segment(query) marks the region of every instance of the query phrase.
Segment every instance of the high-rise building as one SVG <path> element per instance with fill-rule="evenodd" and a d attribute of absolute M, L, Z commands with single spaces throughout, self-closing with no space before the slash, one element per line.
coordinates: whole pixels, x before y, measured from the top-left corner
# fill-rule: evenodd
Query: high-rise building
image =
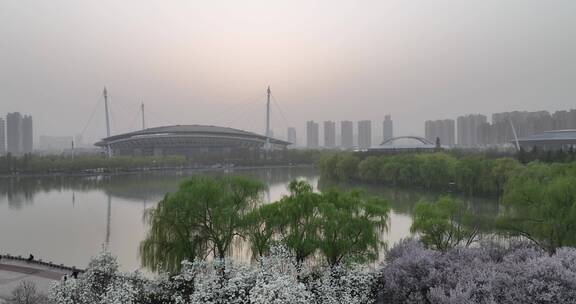
<path fill-rule="evenodd" d="M 569 111 L 557 111 L 553 114 L 552 118 L 553 122 L 553 129 L 558 130 L 576 129 L 576 110 L 573 109 Z"/>
<path fill-rule="evenodd" d="M 456 142 L 456 138 L 455 121 L 452 119 L 446 119 L 443 124 L 443 128 L 442 137 L 444 141 L 445 145 L 450 146 L 450 147 L 455 146 Z"/>
<path fill-rule="evenodd" d="M 371 147 L 371 121 L 368 120 L 358 121 L 358 148 L 362 149 L 366 149 Z"/>
<path fill-rule="evenodd" d="M 383 133 L 382 141 L 384 141 L 394 137 L 393 126 L 393 122 L 390 115 L 386 115 L 384 120 L 383 123 L 383 129 L 382 135 Z"/>
<path fill-rule="evenodd" d="M 13 113 L 8 113 L 6 117 L 6 152 L 15 155 L 20 155 L 24 153 L 32 153 L 33 149 L 33 126 L 32 117 L 28 115 L 23 116 L 18 112 Z"/>
<path fill-rule="evenodd" d="M 23 152 L 22 131 L 22 115 L 18 112 L 13 113 L 8 113 L 6 117 L 6 141 L 7 153 L 11 153 L 13 155 L 19 155 Z"/>
<path fill-rule="evenodd" d="M 454 146 L 455 142 L 455 124 L 454 120 L 450 119 L 444 119 L 446 120 L 425 121 L 425 138 L 430 141 L 435 143 L 438 138 L 441 144 L 445 146 Z"/>
<path fill-rule="evenodd" d="M 511 144 L 514 140 L 514 133 L 520 138 L 536 134 L 540 134 L 547 131 L 557 130 L 576 129 L 576 109 L 566 111 L 557 111 L 552 114 L 546 111 L 536 111 L 532 112 L 524 111 L 517 111 L 497 113 L 492 114 L 492 120 L 490 124 L 484 115 L 470 115 L 458 117 L 457 122 L 457 139 L 458 145 L 466 147 Z M 437 121 L 426 121 L 426 138 L 434 141 L 436 137 L 440 137 L 443 145 L 447 142 L 439 136 L 442 132 L 435 129 L 442 128 Z"/>
<path fill-rule="evenodd" d="M 33 123 L 32 116 L 26 115 L 25 115 L 22 120 L 22 152 L 26 154 L 34 152 L 33 151 Z"/>
<path fill-rule="evenodd" d="M 37 149 L 46 152 L 62 152 L 65 150 L 70 149 L 72 145 L 73 137 L 69 136 L 49 136 L 43 135 L 39 137 L 38 145 Z"/>
<path fill-rule="evenodd" d="M 352 149 L 354 146 L 354 141 L 353 122 L 351 121 L 341 121 L 341 147 L 345 149 Z"/>
<path fill-rule="evenodd" d="M 329 148 L 334 148 L 336 145 L 336 126 L 335 122 L 331 121 L 325 121 L 324 124 L 324 147 Z"/>
<path fill-rule="evenodd" d="M 5 120 L 2 118 L 0 118 L 0 156 L 4 156 L 6 153 L 6 139 L 5 124 Z"/>
<path fill-rule="evenodd" d="M 492 116 L 492 123 L 489 128 L 485 128 L 488 133 L 488 142 L 496 144 L 509 143 L 514 140 L 514 136 L 513 127 L 518 137 L 523 137 L 556 129 L 565 129 L 569 120 L 565 120 L 566 116 L 569 112 L 565 111 L 558 111 L 552 115 L 546 111 L 531 112 L 523 111 L 495 113 Z M 576 116 L 574 116 L 574 121 L 576 124 Z"/>
<path fill-rule="evenodd" d="M 307 147 L 310 148 L 318 148 L 319 146 L 319 125 L 313 121 L 308 121 L 306 125 L 307 137 Z"/>
<path fill-rule="evenodd" d="M 470 114 L 471 115 L 461 116 L 457 118 L 458 140 L 458 145 L 465 147 L 472 147 L 480 145 L 479 136 L 479 131 L 480 127 L 487 122 L 486 116 L 479 114 L 474 115 Z"/>
<path fill-rule="evenodd" d="M 298 144 L 297 143 L 296 129 L 292 127 L 288 127 L 287 132 L 287 141 L 293 144 L 294 146 Z"/>

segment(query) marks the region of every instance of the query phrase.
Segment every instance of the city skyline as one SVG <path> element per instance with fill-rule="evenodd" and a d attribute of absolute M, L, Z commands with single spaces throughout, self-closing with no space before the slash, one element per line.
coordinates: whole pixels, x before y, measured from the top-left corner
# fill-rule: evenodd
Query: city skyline
<path fill-rule="evenodd" d="M 422 132 L 414 134 L 394 134 L 395 123 L 389 114 L 384 115 L 384 120 L 359 120 L 355 122 L 369 121 L 370 139 L 369 146 L 379 145 L 385 138 L 390 138 L 389 133 L 393 136 L 419 136 L 434 142 L 437 138 L 441 138 L 441 144 L 447 146 L 472 147 L 508 143 L 514 140 L 510 120 L 517 129 L 518 137 L 523 137 L 553 130 L 576 129 L 576 109 L 565 109 L 550 113 L 549 111 L 515 111 L 485 114 L 461 114 L 454 119 L 450 118 L 423 121 Z M 27 129 L 27 134 L 35 134 L 26 138 L 26 149 L 23 139 L 17 136 L 20 141 L 20 151 L 35 151 L 34 147 L 45 152 L 67 150 L 74 140 L 76 148 L 82 146 L 94 148 L 92 143 L 83 143 L 82 134 L 66 135 L 49 135 L 36 131 L 37 126 L 31 122 L 31 115 L 25 115 L 20 118 L 20 133 L 23 127 Z M 317 125 L 318 143 L 312 147 L 337 148 L 343 148 L 347 149 L 360 146 L 359 140 L 360 134 L 358 127 L 353 127 L 354 121 L 341 120 L 338 132 L 336 128 L 337 121 L 328 120 L 323 122 L 321 129 L 319 124 L 312 120 Z M 298 142 L 296 134 L 300 132 L 298 127 L 287 127 L 285 135 L 278 131 L 276 138 L 283 139 L 293 143 L 293 147 L 308 147 L 307 137 L 308 131 L 306 125 L 304 131 L 306 143 Z M 8 153 L 8 133 L 4 131 L 4 149 Z M 380 131 L 373 132 L 372 122 L 382 125 Z M 343 125 L 349 123 L 353 126 L 351 131 L 343 131 Z M 347 133 L 351 134 L 352 144 L 347 144 Z M 332 125 L 328 136 L 325 131 L 327 124 Z M 7 119 L 4 119 L 4 129 L 7 130 Z M 0 133 L 0 155 L 2 155 L 1 138 Z M 19 111 L 5 115 L 19 114 Z M 2 120 L 0 120 L 0 132 L 2 127 Z M 276 132 L 272 128 L 272 137 Z M 366 143 L 361 146 L 367 148 Z M 330 138 L 330 143 L 325 141 Z M 292 132 L 293 138 L 289 137 Z M 470 119 L 475 119 L 474 123 Z"/>

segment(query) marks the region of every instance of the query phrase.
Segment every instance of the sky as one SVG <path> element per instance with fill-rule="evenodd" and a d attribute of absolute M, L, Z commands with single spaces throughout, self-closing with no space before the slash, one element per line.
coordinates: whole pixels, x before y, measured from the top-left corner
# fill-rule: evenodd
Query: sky
<path fill-rule="evenodd" d="M 451 118 L 470 113 L 486 114 L 516 110 L 562 110 L 576 108 L 576 1 L 570 0 L 357 0 L 245 0 L 241 1 L 127 0 L 0 0 L 0 114 L 17 111 L 34 116 L 35 135 L 70 136 L 83 133 L 85 141 L 94 141 L 105 136 L 102 90 L 107 86 L 112 116 L 112 134 L 140 129 L 139 104 L 144 101 L 147 127 L 180 124 L 222 125 L 262 133 L 265 127 L 266 86 L 272 86 L 272 122 L 274 134 L 283 137 L 288 126 L 297 127 L 299 140 L 303 141 L 306 121 L 373 120 L 373 133 L 379 134 L 385 114 L 391 114 L 395 124 L 395 135 L 423 135 L 425 120 Z"/>

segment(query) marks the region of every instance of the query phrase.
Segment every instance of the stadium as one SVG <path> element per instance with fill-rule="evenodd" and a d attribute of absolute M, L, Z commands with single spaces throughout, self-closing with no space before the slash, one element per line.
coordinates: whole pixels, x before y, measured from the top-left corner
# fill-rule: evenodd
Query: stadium
<path fill-rule="evenodd" d="M 292 143 L 241 130 L 225 127 L 201 125 L 175 125 L 151 128 L 143 130 L 107 137 L 96 143 L 96 146 L 109 149 L 113 155 L 130 156 L 159 156 L 178 155 L 193 160 L 216 159 L 259 159 L 266 148 L 270 150 L 284 150 Z"/>
<path fill-rule="evenodd" d="M 567 150 L 576 148 L 576 130 L 552 130 L 550 131 L 546 131 L 540 134 L 535 134 L 527 136 L 528 137 L 519 138 L 517 144 L 525 150 L 531 150 L 535 148 L 546 151 L 563 150 L 567 151 Z"/>

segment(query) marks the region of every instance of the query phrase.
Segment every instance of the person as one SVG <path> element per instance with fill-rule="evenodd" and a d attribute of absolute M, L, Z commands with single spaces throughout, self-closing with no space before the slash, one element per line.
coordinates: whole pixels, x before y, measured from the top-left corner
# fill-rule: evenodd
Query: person
<path fill-rule="evenodd" d="M 72 273 L 72 277 L 75 279 L 79 278 L 78 277 L 79 272 L 76 270 L 75 269 Z"/>
<path fill-rule="evenodd" d="M 67 275 L 64 275 L 63 277 L 63 281 L 66 282 L 67 280 Z"/>
<path fill-rule="evenodd" d="M 28 262 L 32 262 L 34 260 L 34 256 L 31 254 L 30 254 L 27 260 Z"/>

